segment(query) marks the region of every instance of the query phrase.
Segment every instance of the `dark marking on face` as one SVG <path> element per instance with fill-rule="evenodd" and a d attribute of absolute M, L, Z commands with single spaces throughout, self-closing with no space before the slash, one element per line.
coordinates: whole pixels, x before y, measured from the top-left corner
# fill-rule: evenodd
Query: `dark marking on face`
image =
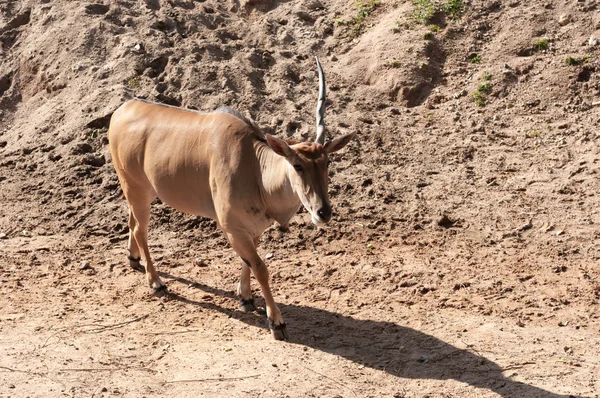
<path fill-rule="evenodd" d="M 256 215 L 261 213 L 261 210 L 258 208 L 254 206 L 251 206 L 250 209 L 246 210 L 247 213 L 250 214 Z"/>

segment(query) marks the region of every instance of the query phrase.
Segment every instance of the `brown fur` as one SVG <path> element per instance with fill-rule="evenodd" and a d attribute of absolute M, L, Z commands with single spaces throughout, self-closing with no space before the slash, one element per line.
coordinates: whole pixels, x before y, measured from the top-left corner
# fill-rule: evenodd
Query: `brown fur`
<path fill-rule="evenodd" d="M 156 291 L 164 291 L 164 285 L 153 265 L 147 241 L 151 202 L 157 197 L 170 206 L 183 212 L 215 219 L 234 249 L 244 261 L 238 292 L 244 302 L 250 300 L 250 270 L 252 270 L 262 289 L 273 334 L 277 339 L 287 337 L 283 319 L 270 291 L 267 268 L 256 251 L 259 237 L 274 221 L 286 227 L 303 202 L 316 224 L 326 222 L 331 218 L 331 209 L 327 195 L 327 164 L 319 160 L 311 162 L 305 160 L 305 170 L 300 174 L 290 165 L 296 158 L 311 159 L 326 159 L 327 152 L 341 149 L 345 143 L 325 146 L 308 142 L 293 144 L 293 150 L 281 140 L 268 136 L 263 139 L 286 153 L 277 153 L 260 138 L 262 133 L 257 125 L 234 110 L 222 109 L 209 113 L 192 112 L 133 99 L 121 106 L 112 116 L 108 134 L 113 163 L 129 207 L 129 255 L 133 260 L 143 256 L 146 264 L 146 276 L 149 283 Z"/>

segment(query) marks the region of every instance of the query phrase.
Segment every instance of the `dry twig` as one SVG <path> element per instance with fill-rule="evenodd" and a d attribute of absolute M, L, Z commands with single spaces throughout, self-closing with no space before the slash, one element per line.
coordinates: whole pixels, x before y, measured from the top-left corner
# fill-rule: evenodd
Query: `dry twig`
<path fill-rule="evenodd" d="M 118 367 L 114 368 L 65 368 L 59 369 L 59 371 L 66 372 L 91 372 L 112 371 L 135 370 L 140 370 L 147 371 L 152 373 L 156 372 L 152 369 L 143 367 Z"/>
<path fill-rule="evenodd" d="M 171 335 L 188 333 L 197 332 L 200 330 L 196 329 L 191 329 L 189 330 L 178 331 L 166 332 L 153 332 L 145 333 L 145 335 Z"/>
<path fill-rule="evenodd" d="M 254 375 L 243 376 L 235 377 L 222 377 L 212 378 L 194 379 L 178 380 L 168 381 L 165 383 L 185 383 L 196 382 L 217 381 L 242 380 L 243 379 L 254 378 L 260 376 L 260 374 L 256 374 Z"/>

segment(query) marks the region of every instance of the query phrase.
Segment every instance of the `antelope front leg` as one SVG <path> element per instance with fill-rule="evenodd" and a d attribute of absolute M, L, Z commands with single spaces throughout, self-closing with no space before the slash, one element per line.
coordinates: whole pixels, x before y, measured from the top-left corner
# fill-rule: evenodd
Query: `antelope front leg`
<path fill-rule="evenodd" d="M 254 239 L 250 236 L 244 234 L 236 235 L 228 233 L 229 239 L 234 249 L 243 260 L 249 269 L 251 269 L 254 275 L 261 287 L 267 309 L 268 324 L 273 336 L 277 340 L 284 340 L 288 339 L 288 334 L 281 313 L 274 300 L 269 285 L 269 275 L 267 267 L 257 253 Z M 248 298 L 249 296 L 249 272 L 248 275 Z M 242 287 L 242 280 L 240 283 L 240 292 Z"/>
<path fill-rule="evenodd" d="M 130 243 L 135 242 L 139 252 L 141 249 L 145 262 L 146 277 L 150 287 L 154 290 L 154 294 L 160 297 L 168 293 L 168 291 L 164 283 L 160 278 L 153 264 L 150 254 L 147 241 L 148 227 L 150 216 L 150 201 L 147 201 L 148 205 L 144 206 L 140 205 L 136 206 L 130 204 L 133 217 L 135 220 L 135 225 L 132 231 L 133 239 L 130 238 Z M 132 246 L 130 246 L 130 262 L 135 262 L 139 263 L 139 259 L 131 258 L 136 253 L 132 253 Z"/>
<path fill-rule="evenodd" d="M 256 310 L 253 298 L 251 296 L 251 289 L 250 284 L 251 270 L 248 264 L 244 263 L 242 267 L 240 279 L 237 290 L 238 295 L 240 298 L 240 306 L 243 312 L 247 313 Z"/>
<path fill-rule="evenodd" d="M 139 271 L 146 272 L 140 262 L 141 261 L 140 250 L 133 233 L 137 226 L 137 223 L 133 214 L 131 207 L 129 207 L 129 218 L 128 222 L 129 230 L 128 249 L 129 253 L 128 258 L 131 269 L 132 268 Z"/>

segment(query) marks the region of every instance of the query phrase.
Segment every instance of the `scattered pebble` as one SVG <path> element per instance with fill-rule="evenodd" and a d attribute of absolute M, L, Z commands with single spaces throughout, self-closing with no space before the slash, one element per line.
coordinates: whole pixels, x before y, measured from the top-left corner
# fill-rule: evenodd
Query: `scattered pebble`
<path fill-rule="evenodd" d="M 466 95 L 467 93 L 467 92 L 464 88 L 463 90 L 459 91 L 461 92 L 455 93 L 453 97 L 456 98 L 456 99 Z"/>
<path fill-rule="evenodd" d="M 269 259 L 273 257 L 275 255 L 272 253 L 268 253 L 265 255 L 265 259 Z"/>
<path fill-rule="evenodd" d="M 81 163 L 95 167 L 102 167 L 106 162 L 104 155 L 97 155 L 89 154 L 85 156 L 84 156 Z"/>
<path fill-rule="evenodd" d="M 72 148 L 71 153 L 76 155 L 77 154 L 81 154 L 90 153 L 93 151 L 93 147 L 90 144 L 86 143 L 78 143 Z"/>
<path fill-rule="evenodd" d="M 4 233 L 0 233 L 0 239 L 7 239 L 7 235 Z"/>
<path fill-rule="evenodd" d="M 588 41 L 588 45 L 591 46 L 596 46 L 598 43 L 598 39 L 596 37 L 592 35 L 589 39 Z"/>
<path fill-rule="evenodd" d="M 207 267 L 208 265 L 208 264 L 204 259 L 199 257 L 194 260 L 195 265 L 201 267 Z"/>
<path fill-rule="evenodd" d="M 564 14 L 559 17 L 558 22 L 561 26 L 564 26 L 568 24 L 572 21 L 572 18 L 570 14 Z"/>
<path fill-rule="evenodd" d="M 306 7 L 311 10 L 323 9 L 324 8 L 323 3 L 319 0 L 309 0 L 305 2 Z"/>
<path fill-rule="evenodd" d="M 90 269 L 92 268 L 89 263 L 89 262 L 84 260 L 84 261 L 81 262 L 78 268 L 82 271 L 85 270 Z"/>
<path fill-rule="evenodd" d="M 21 233 L 23 236 L 28 237 L 30 236 L 30 232 L 26 230 L 23 230 Z"/>

